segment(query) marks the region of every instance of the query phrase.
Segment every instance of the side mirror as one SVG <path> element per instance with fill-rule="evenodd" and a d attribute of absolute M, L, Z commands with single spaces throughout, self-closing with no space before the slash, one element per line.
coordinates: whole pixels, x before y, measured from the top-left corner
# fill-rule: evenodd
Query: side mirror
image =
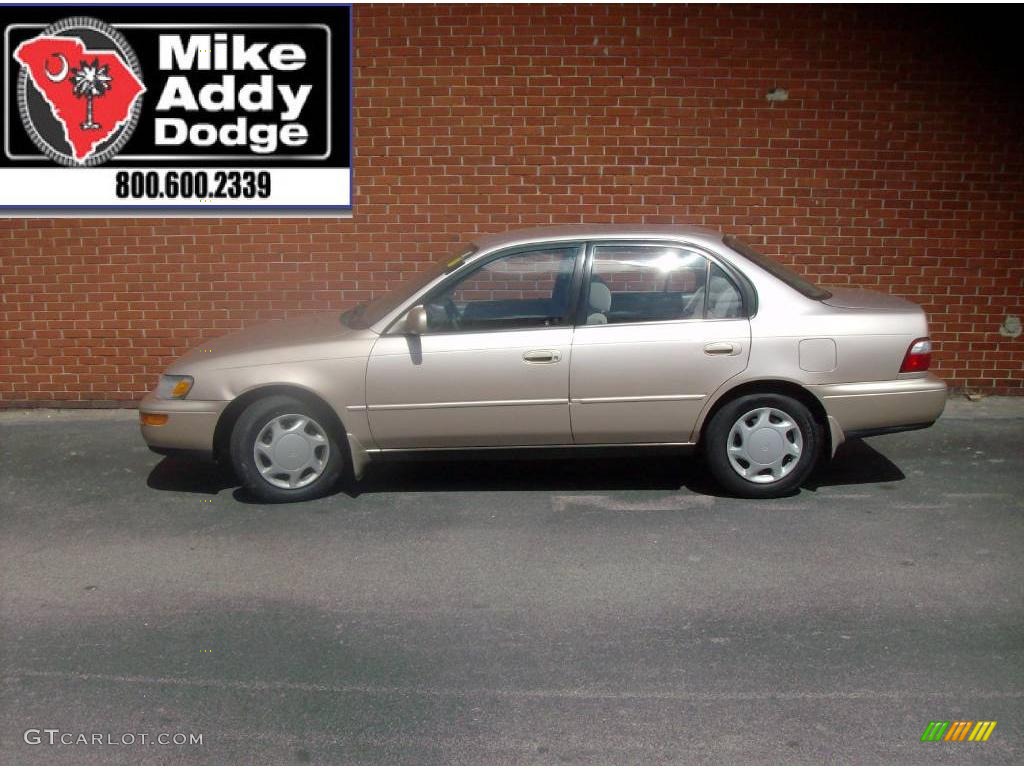
<path fill-rule="evenodd" d="M 405 320 L 405 333 L 412 335 L 421 335 L 427 332 L 428 328 L 428 317 L 426 308 L 420 304 L 410 309 L 407 314 Z"/>

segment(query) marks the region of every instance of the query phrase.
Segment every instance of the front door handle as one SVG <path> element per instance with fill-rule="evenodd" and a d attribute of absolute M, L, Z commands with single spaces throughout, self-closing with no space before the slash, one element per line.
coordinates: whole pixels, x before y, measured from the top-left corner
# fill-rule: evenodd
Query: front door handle
<path fill-rule="evenodd" d="M 523 354 L 523 360 L 529 363 L 553 363 L 561 360 L 561 353 L 557 350 L 532 350 Z"/>
<path fill-rule="evenodd" d="M 709 355 L 734 355 L 739 351 L 733 343 L 727 342 L 714 342 L 704 345 L 704 352 Z"/>

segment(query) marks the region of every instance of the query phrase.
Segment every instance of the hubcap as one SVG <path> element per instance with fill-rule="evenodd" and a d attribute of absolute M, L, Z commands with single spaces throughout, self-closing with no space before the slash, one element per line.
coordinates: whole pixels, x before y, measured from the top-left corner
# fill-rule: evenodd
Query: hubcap
<path fill-rule="evenodd" d="M 750 411 L 739 418 L 730 430 L 727 448 L 729 462 L 738 475 L 749 481 L 764 484 L 776 482 L 790 473 L 798 463 L 803 447 L 802 434 L 795 420 L 788 414 L 776 408 L 762 407 Z"/>
<path fill-rule="evenodd" d="M 257 469 L 268 483 L 282 489 L 297 489 L 311 484 L 322 474 L 329 458 L 329 444 L 325 430 L 312 418 L 299 414 L 287 414 L 276 417 L 267 423 L 259 432 L 254 445 L 254 458 Z"/>

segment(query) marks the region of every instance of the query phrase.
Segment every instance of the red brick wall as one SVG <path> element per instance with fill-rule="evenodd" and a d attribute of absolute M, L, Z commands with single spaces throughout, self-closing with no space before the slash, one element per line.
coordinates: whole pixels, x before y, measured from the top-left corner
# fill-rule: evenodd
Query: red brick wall
<path fill-rule="evenodd" d="M 557 222 L 633 221 L 695 223 L 727 229 L 826 282 L 869 286 L 920 301 L 930 313 L 938 372 L 956 386 L 991 392 L 1021 393 L 1024 343 L 997 334 L 1006 314 L 1024 315 L 1024 114 L 1016 80 L 995 78 L 977 49 L 958 50 L 956 27 L 921 8 L 610 6 L 356 6 L 355 216 L 351 219 L 92 219 L 0 220 L 0 403 L 132 402 L 150 388 L 162 367 L 199 340 L 264 319 L 347 306 L 374 295 L 423 262 L 447 253 L 470 233 Z M 770 105 L 763 96 L 773 86 L 789 89 L 789 101 Z"/>

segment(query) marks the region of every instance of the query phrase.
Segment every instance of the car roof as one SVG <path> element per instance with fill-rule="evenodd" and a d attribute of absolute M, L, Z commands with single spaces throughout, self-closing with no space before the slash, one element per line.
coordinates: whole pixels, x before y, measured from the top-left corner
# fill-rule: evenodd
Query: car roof
<path fill-rule="evenodd" d="M 628 239 L 669 239 L 686 240 L 700 244 L 713 245 L 722 241 L 722 232 L 702 227 L 681 225 L 624 224 L 570 224 L 514 230 L 503 233 L 480 235 L 471 242 L 481 251 L 490 251 L 498 248 L 561 240 Z"/>

